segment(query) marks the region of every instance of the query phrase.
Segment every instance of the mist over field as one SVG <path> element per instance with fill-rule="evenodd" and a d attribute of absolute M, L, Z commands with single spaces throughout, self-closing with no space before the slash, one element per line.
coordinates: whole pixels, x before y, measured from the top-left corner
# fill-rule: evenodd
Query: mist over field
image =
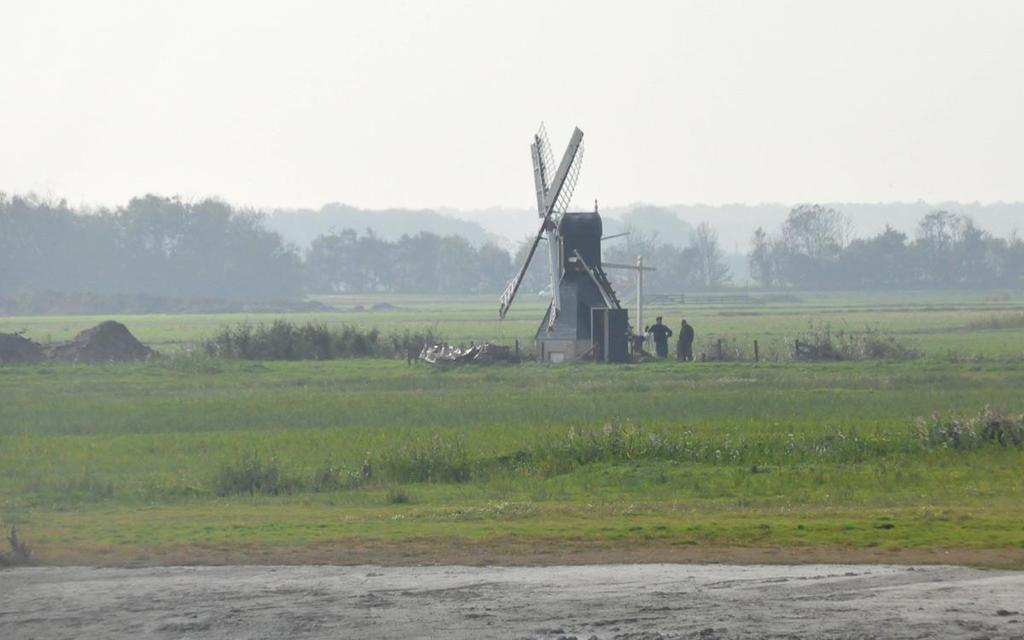
<path fill-rule="evenodd" d="M 296 306 L 305 296 L 344 293 L 415 293 L 453 296 L 472 294 L 497 295 L 527 257 L 529 236 L 516 240 L 486 231 L 480 224 L 429 210 L 368 211 L 330 204 L 317 211 L 258 211 L 211 199 L 195 201 L 149 195 L 112 209 L 75 210 L 64 201 L 0 194 L 0 310 L 9 313 L 42 313 L 240 309 L 244 303 L 291 302 L 279 308 L 316 308 Z M 795 207 L 731 207 L 694 210 L 642 205 L 605 212 L 604 235 L 626 234 L 602 244 L 605 262 L 631 264 L 640 255 L 655 269 L 646 280 L 648 293 L 743 290 L 852 290 L 1018 288 L 1024 283 L 1024 243 L 1013 228 L 1004 237 L 987 231 L 960 205 L 939 209 L 921 205 L 802 205 Z M 547 266 L 538 260 L 526 271 L 524 285 L 536 293 L 548 286 Z M 756 222 L 745 243 L 730 248 L 720 234 L 733 234 Z M 1014 206 L 976 208 L 983 219 L 999 218 Z M 615 282 L 626 295 L 634 287 L 630 276 L 618 276 Z M 883 231 L 867 235 L 858 229 L 885 220 Z M 707 218 L 690 223 L 681 217 L 689 211 Z M 505 212 L 526 221 L 537 220 L 527 212 Z"/>
<path fill-rule="evenodd" d="M 338 228 L 372 229 L 383 238 L 396 239 L 403 234 L 413 235 L 420 231 L 429 231 L 443 235 L 460 235 L 474 244 L 493 242 L 507 248 L 514 247 L 535 231 L 536 210 L 493 206 L 482 209 L 367 209 L 341 204 L 327 204 L 317 209 L 298 209 L 278 208 L 269 210 L 268 227 L 278 232 L 288 241 L 304 247 L 316 236 Z M 657 234 L 657 241 L 684 247 L 688 245 L 692 231 L 703 220 L 714 225 L 726 254 L 741 255 L 749 251 L 752 234 L 757 227 L 772 228 L 781 225 L 790 209 L 802 203 L 696 205 L 640 203 L 625 205 L 599 204 L 608 235 L 632 228 L 648 234 Z M 1024 230 L 1024 203 L 919 202 L 821 202 L 825 206 L 842 212 L 849 217 L 852 236 L 864 238 L 882 232 L 887 225 L 912 237 L 921 218 L 932 210 L 944 210 L 970 217 L 978 227 L 1001 238 Z M 584 210 L 592 205 L 584 201 L 577 203 L 576 209 Z"/>
<path fill-rule="evenodd" d="M 0 5 L 0 639 L 59 637 L 503 638 L 948 637 L 1019 638 L 1024 619 L 1024 303 L 1024 3 L 1016 0 L 526 0 L 508 1 L 50 0 Z"/>

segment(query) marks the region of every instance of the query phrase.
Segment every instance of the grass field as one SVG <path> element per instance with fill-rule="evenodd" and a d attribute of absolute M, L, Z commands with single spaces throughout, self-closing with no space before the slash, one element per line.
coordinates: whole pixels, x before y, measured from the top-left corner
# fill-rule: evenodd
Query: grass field
<path fill-rule="evenodd" d="M 260 316 L 121 316 L 138 337 L 171 355 L 151 363 L 83 366 L 43 364 L 0 367 L 0 519 L 17 525 L 41 562 L 122 564 L 156 562 L 333 561 L 571 561 L 570 550 L 651 551 L 651 558 L 692 557 L 702 549 L 803 549 L 819 558 L 824 549 L 838 559 L 866 550 L 899 553 L 976 551 L 970 562 L 1024 565 L 1024 449 L 990 444 L 960 449 L 923 440 L 916 419 L 933 413 L 974 415 L 987 405 L 1024 412 L 1024 294 L 819 295 L 780 305 L 654 307 L 674 325 L 684 315 L 698 328 L 698 349 L 720 336 L 738 345 L 760 340 L 763 362 L 526 365 L 437 369 L 398 361 L 246 362 L 215 360 L 187 353 L 186 345 L 233 321 L 260 322 Z M 288 318 L 394 329 L 434 326 L 453 342 L 488 339 L 529 341 L 541 308 L 531 301 L 498 330 L 491 299 L 439 301 L 391 297 L 399 311 L 292 314 Z M 784 359 L 791 338 L 813 325 L 839 331 L 882 330 L 923 353 L 915 360 L 808 363 Z M 0 318 L 0 331 L 22 331 L 38 339 L 62 340 L 101 319 L 88 317 Z M 370 298 L 331 299 L 339 307 L 371 303 Z"/>

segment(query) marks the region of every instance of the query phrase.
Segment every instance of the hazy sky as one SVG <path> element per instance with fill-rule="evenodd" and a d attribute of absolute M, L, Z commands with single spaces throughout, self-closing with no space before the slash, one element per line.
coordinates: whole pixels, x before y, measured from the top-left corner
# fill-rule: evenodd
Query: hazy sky
<path fill-rule="evenodd" d="M 0 7 L 0 190 L 66 197 L 73 203 L 117 204 L 144 192 L 200 197 L 210 195 L 257 206 L 314 206 L 337 200 L 364 207 L 531 207 L 533 202 L 529 139 L 543 119 L 559 154 L 574 124 L 586 131 L 586 155 L 576 203 L 653 203 L 939 200 L 1024 200 L 1024 2 L 937 1 L 545 2 L 177 2 L 4 2 Z"/>

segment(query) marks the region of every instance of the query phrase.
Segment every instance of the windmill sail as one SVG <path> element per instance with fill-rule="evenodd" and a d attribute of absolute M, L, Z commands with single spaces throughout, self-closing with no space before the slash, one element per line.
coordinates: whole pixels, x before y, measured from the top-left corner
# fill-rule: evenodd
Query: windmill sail
<path fill-rule="evenodd" d="M 546 213 L 545 208 L 546 197 L 548 191 L 549 179 L 547 175 L 549 171 L 546 167 L 543 157 L 542 146 L 542 142 L 539 137 L 535 137 L 535 141 L 531 146 L 531 151 L 533 159 L 536 199 L 539 217 L 544 218 Z"/>
<path fill-rule="evenodd" d="M 549 325 L 553 323 L 560 310 L 559 281 L 562 275 L 561 245 L 558 233 L 558 221 L 554 216 L 563 214 L 568 208 L 579 176 L 582 159 L 582 143 L 583 133 L 579 128 L 575 128 L 557 170 L 551 175 L 551 154 L 546 132 L 542 124 L 531 145 L 538 211 L 543 220 L 540 228 L 522 267 L 506 288 L 499 300 L 499 318 L 504 318 L 514 299 L 542 237 L 546 235 L 549 245 L 549 273 L 551 280 L 552 299 Z"/>
<path fill-rule="evenodd" d="M 564 213 L 570 202 L 580 173 L 582 158 L 581 152 L 583 133 L 579 128 L 575 128 L 557 171 L 547 192 L 545 203 L 546 217 L 555 212 Z"/>
<path fill-rule="evenodd" d="M 521 268 L 514 278 L 510 281 L 499 300 L 499 318 L 503 319 L 508 311 L 524 277 L 539 243 L 546 231 L 547 219 L 542 224 L 531 246 L 531 248 Z"/>
<path fill-rule="evenodd" d="M 544 218 L 547 212 L 545 208 L 546 196 L 553 179 L 554 163 L 551 147 L 545 127 L 542 123 L 534 139 L 531 149 L 533 156 L 533 161 L 538 212 L 539 217 Z"/>
<path fill-rule="evenodd" d="M 540 152 L 540 157 L 544 170 L 545 185 L 551 185 L 555 166 L 552 150 L 544 124 L 542 123 L 535 137 L 535 141 Z"/>
<path fill-rule="evenodd" d="M 554 207 L 556 213 L 560 215 L 566 212 L 570 206 L 573 194 L 579 178 L 582 166 L 584 147 L 582 143 L 582 132 L 580 132 L 580 140 L 565 176 L 563 185 L 556 199 Z"/>

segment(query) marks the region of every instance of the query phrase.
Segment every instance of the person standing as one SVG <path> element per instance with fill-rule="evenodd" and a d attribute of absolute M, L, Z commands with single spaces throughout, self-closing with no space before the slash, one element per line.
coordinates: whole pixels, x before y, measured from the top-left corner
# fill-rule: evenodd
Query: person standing
<path fill-rule="evenodd" d="M 692 326 L 688 324 L 684 318 L 681 323 L 679 339 L 677 343 L 677 359 L 681 361 L 693 361 L 693 343 L 695 334 Z"/>
<path fill-rule="evenodd" d="M 645 333 L 651 333 L 655 344 L 656 353 L 659 358 L 667 358 L 668 354 L 668 338 L 673 335 L 672 330 L 662 323 L 662 316 L 657 316 L 655 324 L 651 325 L 645 329 Z"/>

